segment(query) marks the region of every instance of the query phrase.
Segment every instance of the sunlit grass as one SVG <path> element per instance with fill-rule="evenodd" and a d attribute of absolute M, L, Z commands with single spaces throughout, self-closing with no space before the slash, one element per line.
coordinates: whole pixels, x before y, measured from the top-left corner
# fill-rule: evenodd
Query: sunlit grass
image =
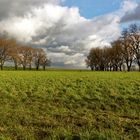
<path fill-rule="evenodd" d="M 123 139 L 138 140 L 140 137 L 140 131 L 139 127 L 140 121 L 140 73 L 136 72 L 127 73 L 123 72 L 104 72 L 70 71 L 25 71 L 1 71 L 0 74 L 0 139 L 49 139 L 72 139 L 79 140 L 77 139 L 88 140 L 92 139 L 99 140 L 114 140 Z"/>

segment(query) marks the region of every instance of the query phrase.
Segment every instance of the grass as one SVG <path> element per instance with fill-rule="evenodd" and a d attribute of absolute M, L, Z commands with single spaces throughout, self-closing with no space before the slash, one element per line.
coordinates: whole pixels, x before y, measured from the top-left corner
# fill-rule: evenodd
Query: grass
<path fill-rule="evenodd" d="M 139 140 L 140 138 L 140 73 L 136 72 L 124 73 L 126 72 L 104 72 L 70 71 L 5 71 L 0 71 L 0 140 L 20 139 L 35 140 L 85 140 Z"/>

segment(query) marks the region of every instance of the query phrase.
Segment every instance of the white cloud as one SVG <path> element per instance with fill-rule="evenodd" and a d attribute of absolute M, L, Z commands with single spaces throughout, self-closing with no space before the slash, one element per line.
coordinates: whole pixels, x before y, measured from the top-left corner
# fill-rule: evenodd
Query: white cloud
<path fill-rule="evenodd" d="M 131 12 L 139 5 L 137 3 L 132 0 L 124 0 L 124 2 L 122 4 L 122 11 L 125 13 Z"/>
<path fill-rule="evenodd" d="M 78 53 L 77 53 L 73 55 L 68 55 L 64 53 L 61 52 L 57 53 L 56 52 L 52 53 L 51 52 L 47 55 L 52 58 L 51 60 L 54 64 L 55 65 L 59 66 L 58 65 L 58 64 L 63 67 L 70 68 L 79 68 L 77 67 L 81 68 L 85 68 L 85 62 L 83 58 L 84 56 L 84 54 Z"/>

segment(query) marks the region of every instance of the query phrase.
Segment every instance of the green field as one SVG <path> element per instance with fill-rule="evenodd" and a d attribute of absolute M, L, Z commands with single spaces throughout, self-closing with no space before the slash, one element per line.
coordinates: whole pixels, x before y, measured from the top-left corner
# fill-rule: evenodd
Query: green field
<path fill-rule="evenodd" d="M 71 71 L 16 71 L 0 71 L 0 140 L 20 139 L 33 140 L 44 140 L 42 139 L 51 140 L 140 140 L 140 72 L 132 72 L 128 73 L 124 72 L 105 72 Z"/>

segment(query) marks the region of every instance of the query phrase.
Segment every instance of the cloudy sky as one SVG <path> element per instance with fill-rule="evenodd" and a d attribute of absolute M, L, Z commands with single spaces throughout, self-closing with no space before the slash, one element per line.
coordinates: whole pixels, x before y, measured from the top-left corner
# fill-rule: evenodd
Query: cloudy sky
<path fill-rule="evenodd" d="M 47 53 L 49 57 L 52 61 L 52 65 L 57 67 L 74 68 L 86 68 L 85 63 L 85 59 L 89 51 L 93 47 L 102 47 L 108 45 L 112 41 L 116 39 L 120 36 L 121 30 L 122 28 L 127 26 L 131 23 L 140 23 L 140 0 L 0 0 L 0 34 L 5 34 L 5 33 L 21 42 L 31 45 L 35 47 L 41 47 L 45 48 Z"/>

